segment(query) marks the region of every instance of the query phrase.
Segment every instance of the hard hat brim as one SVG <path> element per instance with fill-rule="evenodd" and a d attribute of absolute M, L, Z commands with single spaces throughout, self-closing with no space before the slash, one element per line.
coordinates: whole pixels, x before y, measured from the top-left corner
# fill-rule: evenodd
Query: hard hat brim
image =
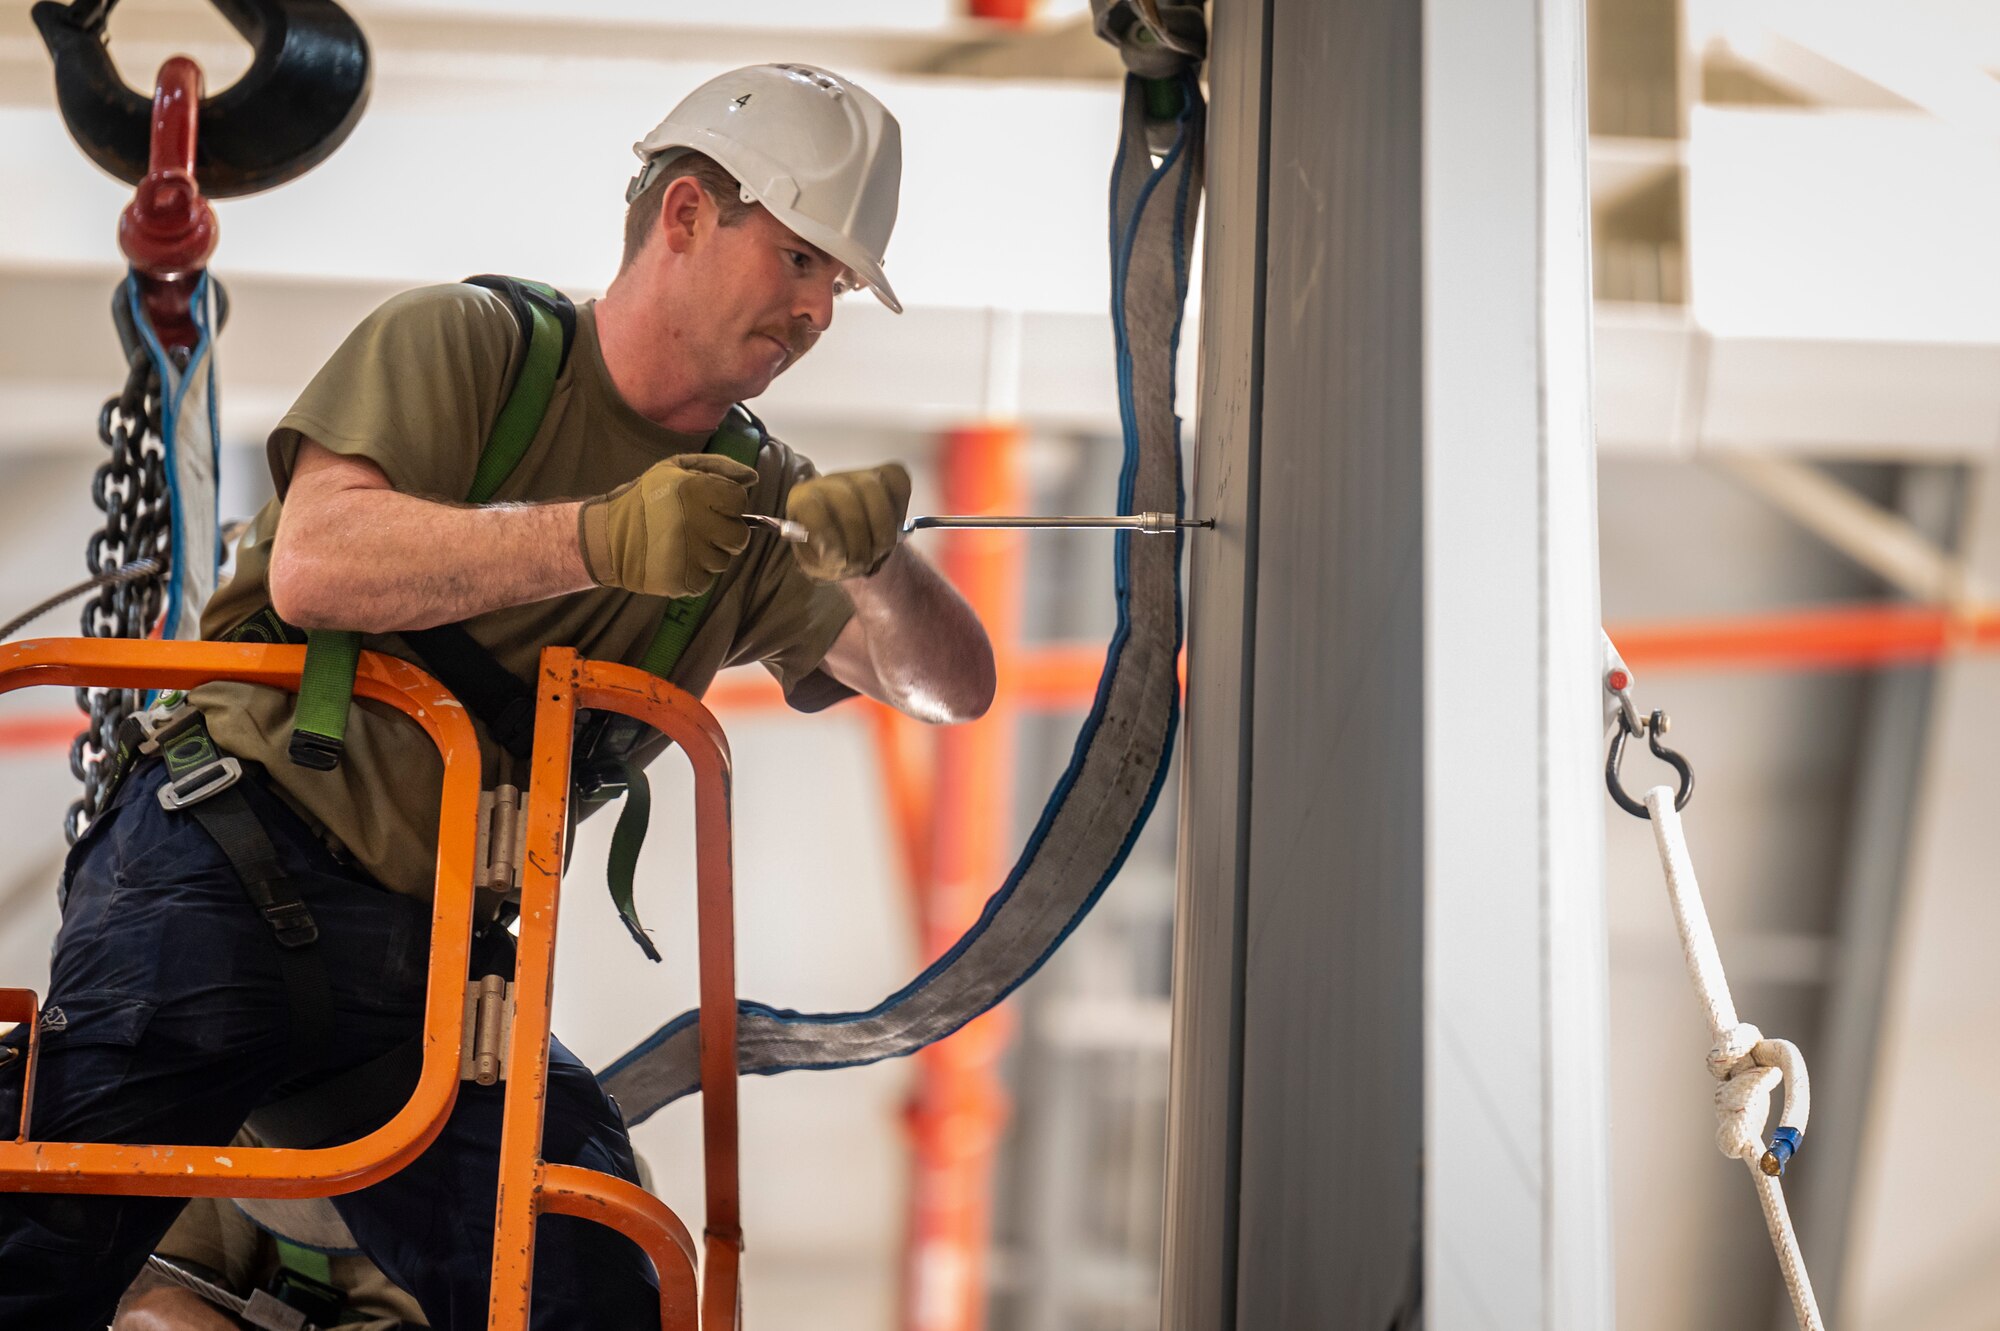
<path fill-rule="evenodd" d="M 842 263 L 893 313 L 902 314 L 903 308 L 878 263 L 850 238 L 834 229 L 789 208 L 777 207 L 759 200 L 773 217 L 801 238 Z"/>

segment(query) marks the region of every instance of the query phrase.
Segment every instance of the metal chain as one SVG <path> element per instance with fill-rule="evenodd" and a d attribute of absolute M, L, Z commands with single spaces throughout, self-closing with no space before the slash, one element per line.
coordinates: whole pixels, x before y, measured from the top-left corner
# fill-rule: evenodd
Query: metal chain
<path fill-rule="evenodd" d="M 100 414 L 98 433 L 110 456 L 96 471 L 92 485 L 93 500 L 105 516 L 105 526 L 87 543 L 86 566 L 92 576 L 106 580 L 83 608 L 81 627 L 84 637 L 144 638 L 151 633 L 161 614 L 171 557 L 171 513 L 161 419 L 159 375 L 151 357 L 142 345 L 132 349 L 124 390 L 107 400 Z M 85 790 L 68 812 L 64 829 L 72 845 L 101 809 L 118 727 L 141 706 L 138 690 L 78 688 L 77 705 L 89 715 L 89 725 L 72 744 L 69 766 Z M 142 561 L 152 561 L 156 567 L 149 575 L 119 579 L 114 576 Z"/>

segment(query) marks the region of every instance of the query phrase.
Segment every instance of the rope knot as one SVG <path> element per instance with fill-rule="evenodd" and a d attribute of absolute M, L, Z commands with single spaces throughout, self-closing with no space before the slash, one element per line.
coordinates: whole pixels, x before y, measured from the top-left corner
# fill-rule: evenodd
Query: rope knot
<path fill-rule="evenodd" d="M 1717 1145 L 1724 1155 L 1754 1163 L 1767 1175 L 1779 1177 L 1802 1141 L 1809 1110 L 1809 1082 L 1802 1053 L 1789 1041 L 1764 1039 L 1754 1024 L 1740 1023 L 1724 1032 L 1709 1056 L 1709 1069 L 1720 1081 L 1714 1096 L 1718 1116 Z M 1769 1114 L 1771 1094 L 1782 1084 L 1786 1091 L 1779 1125 L 1767 1149 L 1761 1135 Z"/>
<path fill-rule="evenodd" d="M 1752 1023 L 1743 1022 L 1730 1027 L 1722 1032 L 1707 1056 L 1707 1063 L 1710 1074 L 1719 1080 L 1726 1080 L 1741 1068 L 1764 1038 L 1760 1029 Z"/>

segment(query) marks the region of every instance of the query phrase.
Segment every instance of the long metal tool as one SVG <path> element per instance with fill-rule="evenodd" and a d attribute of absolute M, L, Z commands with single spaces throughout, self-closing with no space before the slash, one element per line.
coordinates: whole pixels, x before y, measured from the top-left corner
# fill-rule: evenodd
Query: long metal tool
<path fill-rule="evenodd" d="M 903 523 L 902 532 L 907 535 L 915 531 L 933 529 L 1040 530 L 1117 529 L 1163 534 L 1185 529 L 1211 529 L 1216 525 L 1213 519 L 1180 518 L 1167 512 L 1144 512 L 1136 514 L 1113 516 L 1033 516 L 939 515 L 910 517 Z M 746 521 L 769 527 L 786 541 L 802 542 L 808 539 L 805 526 L 795 521 L 762 514 L 745 514 Z"/>
<path fill-rule="evenodd" d="M 1164 534 L 1187 528 L 1213 529 L 1215 520 L 1183 518 L 1168 512 L 1144 512 L 1136 514 L 1113 516 L 996 516 L 950 515 L 910 517 L 901 528 L 905 534 L 920 530 L 941 528 L 1031 530 L 1058 529 L 1125 529 L 1156 534 Z"/>

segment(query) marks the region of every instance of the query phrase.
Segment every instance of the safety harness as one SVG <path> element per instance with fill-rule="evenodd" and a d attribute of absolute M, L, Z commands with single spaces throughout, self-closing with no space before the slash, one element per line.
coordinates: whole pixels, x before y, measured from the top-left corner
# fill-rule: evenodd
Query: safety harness
<path fill-rule="evenodd" d="M 466 503 L 488 504 L 525 456 L 543 420 L 574 340 L 575 308 L 563 294 L 545 285 L 494 275 L 480 275 L 465 280 L 504 295 L 514 313 L 521 342 L 519 370 L 476 467 Z M 532 754 L 534 701 L 533 688 L 505 668 L 475 640 L 462 622 L 401 633 L 424 665 L 478 717 L 497 744 L 523 762 Z M 356 631 L 314 630 L 301 636 L 266 609 L 238 634 L 307 643 L 308 650 L 288 752 L 293 762 L 317 770 L 333 770 L 341 760 L 361 637 Z M 675 668 L 703 618 L 713 595 L 712 589 L 699 595 L 670 601 L 641 665 L 662 677 Z M 735 407 L 709 440 L 707 449 L 754 468 L 762 443 L 763 428 L 745 408 Z"/>
<path fill-rule="evenodd" d="M 520 344 L 517 374 L 477 464 L 466 503 L 489 503 L 525 456 L 541 426 L 575 337 L 575 309 L 567 297 L 550 286 L 495 274 L 466 279 L 505 297 L 515 318 Z M 587 712 L 578 725 L 572 817 L 582 817 L 623 793 L 626 803 L 613 837 L 608 874 L 611 896 L 628 931 L 650 960 L 661 958 L 636 915 L 635 870 L 650 816 L 649 790 L 642 766 L 630 756 L 650 731 L 631 719 Z M 307 652 L 288 749 L 291 762 L 316 770 L 333 770 L 341 760 L 362 636 L 353 631 L 294 629 L 267 606 L 227 635 L 233 640 L 306 644 Z M 535 691 L 484 648 L 462 622 L 400 633 L 418 661 L 464 704 L 501 748 L 524 764 L 532 756 Z M 707 613 L 716 590 L 668 601 L 640 666 L 664 679 L 676 668 Z M 766 433 L 746 407 L 734 407 L 707 442 L 707 449 L 754 468 Z"/>

